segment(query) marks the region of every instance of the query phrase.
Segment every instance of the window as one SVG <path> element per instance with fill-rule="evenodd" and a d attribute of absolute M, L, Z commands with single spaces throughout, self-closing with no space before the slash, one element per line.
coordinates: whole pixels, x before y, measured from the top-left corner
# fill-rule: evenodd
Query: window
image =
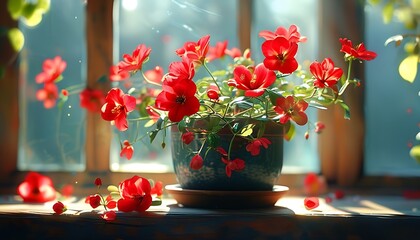
<path fill-rule="evenodd" d="M 417 143 L 414 136 L 419 132 L 419 112 L 420 114 L 419 99 L 420 81 L 418 77 L 412 84 L 405 81 L 398 75 L 398 67 L 405 53 L 403 47 L 395 48 L 392 43 L 388 46 L 384 46 L 386 39 L 397 34 L 408 32 L 400 22 L 392 22 L 389 24 L 384 24 L 382 20 L 382 13 L 380 7 L 366 7 L 366 28 L 365 32 L 366 38 L 366 42 L 375 51 L 379 53 L 376 60 L 368 63 L 366 69 L 366 106 L 365 104 L 366 126 L 365 158 L 364 167 L 366 175 L 385 175 L 420 176 L 420 165 L 413 159 L 409 155 L 410 146 Z"/>
<path fill-rule="evenodd" d="M 153 48 L 147 69 L 159 64 L 166 70 L 168 64 L 176 57 L 172 52 L 187 40 L 194 40 L 207 33 L 212 35 L 211 45 L 220 40 L 229 39 L 229 46 L 250 47 L 254 49 L 256 60 L 262 59 L 258 52 L 261 42 L 257 35 L 261 29 L 274 29 L 279 25 L 299 24 L 302 32 L 310 41 L 299 46 L 305 54 L 300 56 L 299 63 L 305 59 L 314 60 L 340 48 L 335 45 L 332 51 L 332 37 L 352 36 L 355 30 L 360 31 L 359 22 L 353 22 L 359 15 L 354 9 L 358 2 L 327 0 L 321 2 L 309 0 L 281 1 L 258 0 L 216 1 L 168 1 L 136 0 L 105 1 L 97 0 L 70 2 L 57 0 L 51 2 L 52 9 L 37 28 L 21 27 L 27 37 L 26 46 L 20 57 L 23 76 L 19 89 L 21 95 L 19 113 L 20 120 L 19 143 L 9 144 L 9 139 L 15 139 L 16 128 L 3 127 L 16 119 L 17 98 L 9 97 L 13 103 L 6 107 L 0 104 L 1 111 L 6 113 L 2 123 L 2 141 L 0 147 L 2 152 L 13 152 L 9 146 L 19 146 L 19 170 L 49 170 L 59 178 L 75 174 L 79 180 L 91 181 L 92 175 L 101 174 L 112 177 L 122 175 L 127 170 L 139 172 L 147 166 L 163 172 L 171 168 L 168 147 L 166 152 L 151 150 L 153 147 L 144 147 L 148 154 L 141 154 L 143 159 L 129 162 L 119 158 L 119 145 L 113 142 L 110 150 L 111 133 L 109 124 L 101 119 L 83 111 L 78 112 L 78 99 L 73 97 L 62 109 L 60 114 L 57 109 L 44 110 L 40 103 L 30 98 L 40 86 L 31 82 L 39 71 L 43 60 L 59 55 L 66 59 L 68 65 L 62 87 L 71 79 L 73 83 L 95 86 L 99 78 L 108 71 L 108 67 L 120 59 L 122 54 L 130 51 L 141 42 Z M 366 135 L 364 171 L 374 175 L 387 173 L 388 169 L 368 170 L 374 163 L 368 159 L 383 159 L 389 155 L 384 149 L 398 146 L 397 152 L 408 157 L 399 161 L 411 162 L 400 170 L 405 173 L 417 167 L 408 156 L 407 143 L 413 142 L 418 127 L 415 119 L 416 107 L 407 104 L 416 103 L 417 91 L 400 80 L 395 81 L 414 94 L 398 113 L 411 122 L 404 124 L 413 128 L 399 132 L 400 140 L 376 133 L 398 134 L 392 121 L 381 128 L 378 123 L 386 123 L 389 118 L 381 117 L 381 121 L 375 119 L 380 113 L 371 114 L 368 108 L 377 108 L 376 97 L 370 98 L 371 85 L 382 79 L 377 77 L 366 84 Z M 301 127 L 292 143 L 286 143 L 285 172 L 293 173 L 311 171 L 320 171 L 328 177 L 324 165 L 335 166 L 341 148 L 348 148 L 349 159 L 361 162 L 362 157 L 350 149 L 351 144 L 360 144 L 360 139 L 347 135 L 349 131 L 363 131 L 363 126 L 355 127 L 343 131 L 333 118 L 331 127 L 336 138 L 327 135 L 321 136 L 331 141 L 311 136 L 307 142 L 302 136 L 306 129 Z M 63 141 L 75 149 L 69 159 L 75 159 L 70 165 L 54 164 L 44 164 L 47 159 L 62 161 L 61 152 L 50 143 L 55 134 L 50 133 L 55 130 L 56 116 L 62 116 Z M 366 30 L 366 44 L 375 51 L 398 52 L 391 47 L 377 49 L 392 32 L 371 32 Z M 16 170 L 16 160 L 13 154 L 7 154 L 2 163 L 4 173 L 0 178 L 5 183 L 10 183 L 9 179 Z M 365 15 L 368 28 L 383 29 L 375 27 L 380 17 L 378 12 L 369 12 Z M 2 92 L 16 92 L 18 86 L 2 82 Z M 377 62 L 368 64 L 366 79 L 370 79 L 370 73 L 379 76 L 375 71 Z M 13 66 L 7 69 L 7 76 L 18 81 L 16 70 Z M 340 149 L 332 149 L 327 143 L 338 143 L 335 139 L 345 139 L 344 143 L 340 143 Z M 349 171 L 347 167 L 341 167 L 340 171 L 333 170 L 333 175 L 341 175 L 348 179 L 343 172 Z M 32 119 L 42 111 L 47 120 Z M 52 149 L 48 156 L 42 155 L 46 145 Z M 79 132 L 72 124 L 85 122 Z M 45 133 L 46 129 L 50 132 L 46 136 L 34 137 L 34 133 Z M 248 31 L 252 32 L 250 40 L 241 35 Z M 358 179 L 361 170 L 356 167 L 355 179 Z M 355 110 L 363 109 L 361 104 L 356 103 Z M 323 118 L 316 110 L 311 115 Z M 47 39 L 47 44 L 40 42 L 41 37 Z M 370 128 L 370 124 L 377 124 L 378 129 Z M 380 152 L 384 158 L 372 156 Z M 385 144 L 379 142 L 386 139 L 391 140 Z M 34 147 L 38 141 L 43 147 Z M 392 162 L 401 157 L 391 157 Z M 71 24 L 65 29 L 62 24 Z M 413 170 L 412 175 L 418 174 L 417 170 Z M 100 86 L 105 90 L 111 86 Z M 406 109 L 411 109 L 412 113 L 408 114 Z M 60 171 L 71 171 L 68 174 Z M 348 160 L 346 164 L 354 164 Z M 320 147 L 321 155 L 317 154 Z M 2 22 L 8 22 L 1 17 Z M 154 160 L 158 155 L 159 161 Z"/>
<path fill-rule="evenodd" d="M 76 96 L 70 98 L 60 107 L 53 107 L 45 110 L 44 104 L 36 99 L 37 92 L 44 88 L 44 84 L 35 83 L 35 76 L 42 71 L 42 64 L 45 59 L 50 59 L 60 55 L 67 63 L 63 81 L 57 83 L 59 89 L 74 86 L 78 87 L 72 91 L 82 90 L 86 82 L 85 70 L 86 58 L 84 26 L 85 22 L 84 13 L 84 4 L 80 1 L 75 2 L 65 1 L 52 1 L 49 13 L 44 15 L 41 23 L 34 28 L 28 27 L 22 23 L 18 25 L 26 38 L 25 44 L 19 59 L 21 80 L 19 86 L 19 108 L 20 120 L 19 143 L 19 157 L 18 164 L 19 170 L 58 171 L 83 171 L 85 167 L 85 156 L 84 152 L 85 136 L 85 112 L 79 108 L 79 100 Z"/>

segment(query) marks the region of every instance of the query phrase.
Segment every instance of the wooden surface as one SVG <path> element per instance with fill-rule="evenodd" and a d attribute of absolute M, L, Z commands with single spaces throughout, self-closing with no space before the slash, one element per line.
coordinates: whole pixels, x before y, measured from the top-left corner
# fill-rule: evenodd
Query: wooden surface
<path fill-rule="evenodd" d="M 162 206 L 151 207 L 148 211 L 142 214 L 134 213 L 117 213 L 117 220 L 113 222 L 106 222 L 99 218 L 98 212 L 85 203 L 83 199 L 72 198 L 64 201 L 70 210 L 60 216 L 52 214 L 52 203 L 40 204 L 24 204 L 14 197 L 3 197 L 0 206 L 0 229 L 2 233 L 2 239 L 97 239 L 101 238 L 112 239 L 126 239 L 135 237 L 137 239 L 276 239 L 280 237 L 288 239 L 413 239 L 420 234 L 420 200 L 407 200 L 401 197 L 380 196 L 372 197 L 363 197 L 355 195 L 327 204 L 322 199 L 318 209 L 310 211 L 303 208 L 303 197 L 297 196 L 288 196 L 281 199 L 272 208 L 262 209 L 232 210 L 212 210 L 185 208 L 179 207 L 173 199 L 165 199 Z"/>

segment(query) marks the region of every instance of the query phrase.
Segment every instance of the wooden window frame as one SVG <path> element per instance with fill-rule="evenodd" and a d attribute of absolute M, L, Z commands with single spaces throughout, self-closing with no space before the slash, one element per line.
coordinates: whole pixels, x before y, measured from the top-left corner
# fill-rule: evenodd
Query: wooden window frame
<path fill-rule="evenodd" d="M 319 146 L 319 153 L 321 157 L 321 171 L 328 181 L 341 186 L 351 186 L 360 189 L 367 189 L 380 186 L 394 192 L 399 190 L 403 187 L 412 187 L 419 188 L 420 184 L 419 178 L 383 177 L 366 177 L 362 175 L 364 126 L 363 111 L 363 90 L 346 97 L 352 109 L 352 119 L 350 123 L 342 119 L 341 109 L 334 109 L 330 111 L 320 111 L 319 118 L 328 124 L 330 131 L 326 130 L 320 137 Z M 109 152 L 111 137 L 111 129 L 108 123 L 102 120 L 98 114 L 94 114 L 87 112 L 86 151 L 86 170 L 78 173 L 62 172 L 48 172 L 57 187 L 68 183 L 75 184 L 75 194 L 90 194 L 93 186 L 92 181 L 97 177 L 101 177 L 104 183 L 117 183 L 125 178 L 131 177 L 134 173 L 111 172 L 109 168 Z M 18 138 L 18 91 L 19 67 L 16 58 L 7 66 L 0 84 L 2 99 L 7 98 L 9 104 L 0 104 L 0 113 L 5 113 L 5 118 L 0 119 L 1 129 L 4 133 L 0 138 L 1 165 L 0 172 L 0 194 L 14 194 L 17 186 L 23 179 L 27 172 L 18 171 L 17 166 Z M 111 86 L 97 85 L 96 80 L 106 72 L 113 63 L 113 9 L 115 2 L 111 0 L 88 0 L 86 8 L 87 66 L 87 86 L 93 88 L 101 88 L 105 93 Z M 331 19 L 338 16 L 344 19 L 345 23 L 353 26 L 363 26 L 363 19 L 354 17 L 356 12 L 361 10 L 357 7 L 357 1 L 346 1 L 324 0 L 319 2 L 319 8 L 326 11 L 321 13 L 320 28 L 326 28 L 330 31 L 337 31 L 337 25 Z M 239 45 L 241 49 L 249 48 L 251 44 L 252 6 L 257 1 L 249 0 L 238 0 L 238 29 Z M 298 194 L 303 184 L 303 174 L 283 174 L 279 179 L 279 184 L 291 186 Z M 176 179 L 173 173 L 138 173 L 145 177 L 161 180 L 166 184 L 176 183 Z M 16 27 L 18 23 L 10 18 L 6 8 L 7 1 L 2 1 L 0 11 L 0 24 L 9 27 Z M 329 51 L 337 49 L 336 43 L 331 43 L 331 38 L 321 35 L 319 50 L 326 56 L 334 54 Z M 358 28 L 351 28 L 347 35 L 356 36 L 355 41 L 362 40 L 363 32 Z M 0 63 L 9 61 L 10 57 L 3 53 L 0 57 Z M 363 68 L 359 68 L 357 73 L 363 75 Z M 331 148 L 333 142 L 338 144 L 337 148 Z M 350 9 L 350 14 L 345 14 Z"/>

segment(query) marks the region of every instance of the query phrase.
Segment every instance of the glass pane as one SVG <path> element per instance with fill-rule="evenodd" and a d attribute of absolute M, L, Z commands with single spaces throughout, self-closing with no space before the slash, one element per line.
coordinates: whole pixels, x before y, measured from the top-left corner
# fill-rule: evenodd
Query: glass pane
<path fill-rule="evenodd" d="M 28 27 L 21 22 L 20 27 L 25 37 L 25 45 L 20 57 L 19 109 L 20 109 L 19 153 L 18 166 L 19 170 L 66 171 L 81 171 L 85 169 L 84 149 L 85 137 L 85 115 L 79 106 L 79 97 L 72 97 L 60 108 L 56 107 L 45 109 L 43 102 L 37 100 L 37 91 L 43 88 L 44 84 L 35 83 L 35 76 L 42 71 L 42 64 L 45 59 L 52 59 L 56 56 L 61 56 L 63 60 L 67 62 L 67 66 L 63 74 L 63 80 L 56 84 L 58 91 L 69 86 L 85 83 L 85 32 L 84 5 L 83 1 L 53 0 L 51 4 L 50 11 L 43 15 L 41 23 L 35 27 Z"/>
<path fill-rule="evenodd" d="M 299 44 L 299 48 L 297 56 L 299 64 L 303 65 L 305 60 L 313 61 L 317 59 L 318 33 L 318 11 L 316 10 L 318 6 L 318 1 L 308 0 L 259 0 L 254 2 L 254 18 L 252 40 L 252 52 L 257 61 L 262 61 L 263 58 L 260 49 L 264 39 L 258 37 L 258 33 L 262 30 L 267 30 L 274 31 L 279 25 L 287 28 L 292 24 L 297 25 L 302 35 L 308 38 L 307 42 Z M 292 141 L 284 143 L 284 168 L 283 172 L 296 172 L 319 171 L 319 157 L 317 153 L 317 138 L 313 133 L 307 141 L 303 136 L 307 130 L 307 126 L 300 127 L 296 126 L 296 137 Z M 309 109 L 308 114 L 309 119 L 315 123 L 317 118 L 317 109 Z"/>
<path fill-rule="evenodd" d="M 365 13 L 366 25 L 365 27 L 366 43 L 368 47 L 379 54 L 376 60 L 366 63 L 366 85 L 365 112 L 366 122 L 365 153 L 364 169 L 366 175 L 389 175 L 412 176 L 420 176 L 420 165 L 409 156 L 409 152 L 411 144 L 418 144 L 415 139 L 415 135 L 419 132 L 419 119 L 420 109 L 419 100 L 420 80 L 418 76 L 412 85 L 401 78 L 398 73 L 398 67 L 405 55 L 403 44 L 396 49 L 393 44 L 384 47 L 384 43 L 388 37 L 399 34 L 408 32 L 401 23 L 395 22 L 385 25 L 382 21 L 382 10 L 378 7 L 367 7 Z"/>
<path fill-rule="evenodd" d="M 118 11 L 119 19 L 114 28 L 116 39 L 116 63 L 120 60 L 123 53 L 131 53 L 139 43 L 152 48 L 149 62 L 142 66 L 144 70 L 152 69 L 159 64 L 167 73 L 169 64 L 174 61 L 179 61 L 179 57 L 175 54 L 175 50 L 183 46 L 185 41 L 196 41 L 203 36 L 208 34 L 212 35 L 209 43 L 213 46 L 216 42 L 228 39 L 228 48 L 238 47 L 237 34 L 237 1 L 216 0 L 212 1 L 203 0 L 195 1 L 180 1 L 176 0 L 168 1 L 142 0 L 124 0 L 119 2 Z M 116 137 L 111 147 L 111 171 L 150 171 L 154 172 L 173 171 L 170 150 L 170 139 L 167 138 L 166 147 L 162 151 L 160 137 L 158 135 L 155 141 L 151 146 L 148 138 L 134 146 L 135 152 L 133 158 L 129 161 L 119 156 L 120 150 L 120 144 Z M 132 139 L 136 131 L 128 131 L 126 139 Z M 202 67 L 195 75 L 204 75 L 205 71 Z M 137 127 L 132 123 L 133 128 Z"/>

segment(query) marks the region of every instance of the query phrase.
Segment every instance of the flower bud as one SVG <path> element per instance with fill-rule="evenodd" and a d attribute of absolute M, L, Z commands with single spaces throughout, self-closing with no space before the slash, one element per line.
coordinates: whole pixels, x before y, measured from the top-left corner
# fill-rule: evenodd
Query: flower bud
<path fill-rule="evenodd" d="M 202 168 L 203 164 L 203 160 L 201 156 L 198 154 L 196 155 L 192 158 L 192 159 L 190 163 L 190 168 L 194 170 L 198 170 Z"/>

